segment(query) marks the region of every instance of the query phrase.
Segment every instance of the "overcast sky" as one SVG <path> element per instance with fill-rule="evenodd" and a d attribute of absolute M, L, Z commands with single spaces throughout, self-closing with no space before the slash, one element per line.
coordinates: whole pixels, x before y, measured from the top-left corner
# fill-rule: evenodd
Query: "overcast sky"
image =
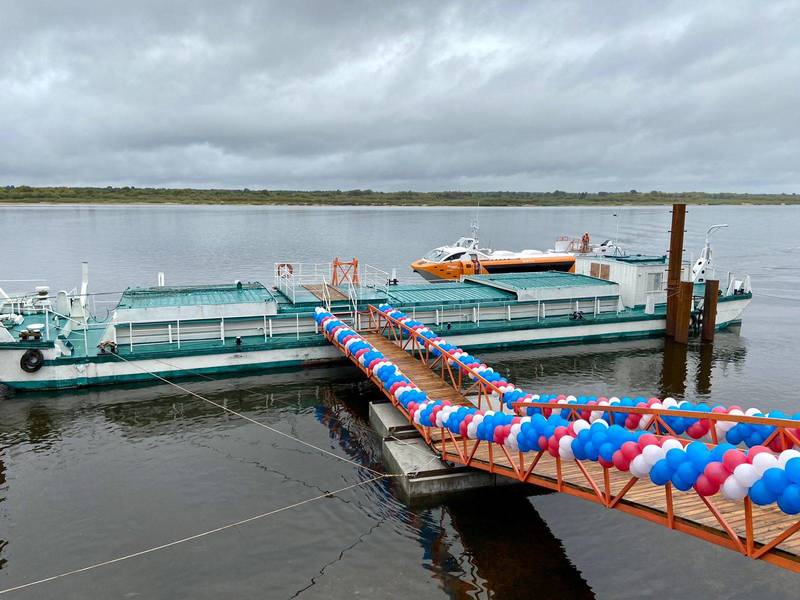
<path fill-rule="evenodd" d="M 490 2 L 228 1 L 0 0 L 0 184 L 173 186 L 249 188 L 423 190 L 669 190 L 800 192 L 800 2 L 773 2 Z"/>

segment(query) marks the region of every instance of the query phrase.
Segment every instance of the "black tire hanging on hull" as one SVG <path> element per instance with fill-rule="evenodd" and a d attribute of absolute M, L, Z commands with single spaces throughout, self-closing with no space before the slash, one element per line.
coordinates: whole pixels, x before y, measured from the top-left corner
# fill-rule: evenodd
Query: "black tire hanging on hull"
<path fill-rule="evenodd" d="M 22 370 L 28 373 L 35 373 L 44 365 L 44 357 L 41 351 L 37 349 L 28 349 L 22 356 L 20 360 L 20 366 Z"/>

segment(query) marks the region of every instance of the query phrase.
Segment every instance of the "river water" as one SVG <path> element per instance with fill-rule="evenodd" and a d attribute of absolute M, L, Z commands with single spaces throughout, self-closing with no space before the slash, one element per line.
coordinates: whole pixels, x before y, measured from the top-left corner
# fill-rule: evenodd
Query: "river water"
<path fill-rule="evenodd" d="M 382 480 L 177 546 L 9 594 L 15 598 L 485 598 L 795 598 L 799 577 L 656 525 L 564 495 L 485 491 L 409 507 L 395 498 L 391 484 Z M 19 396 L 0 404 L 0 590 L 148 548 L 307 499 L 370 478 L 370 473 L 221 412 L 167 385 L 150 385 Z M 157 271 L 165 271 L 169 285 L 256 280 L 271 284 L 272 263 L 286 260 L 319 262 L 352 257 L 383 268 L 397 267 L 402 280 L 414 280 L 407 263 L 436 246 L 467 234 L 471 209 L 165 206 L 90 207 L 78 206 L 0 207 L 0 280 L 46 278 L 55 290 L 79 284 L 81 260 L 90 262 L 91 284 L 102 316 L 125 286 L 155 284 Z M 799 411 L 796 345 L 800 339 L 798 241 L 800 207 L 689 207 L 685 248 L 696 256 L 709 224 L 729 223 L 713 240 L 719 272 L 750 273 L 756 295 L 740 330 L 721 332 L 713 347 L 676 348 L 655 340 L 482 353 L 482 357 L 524 389 L 573 393 L 664 395 Z M 379 442 L 367 427 L 367 404 L 381 396 L 349 365 L 185 384 L 194 391 L 357 463 L 381 470 Z M 481 240 L 501 249 L 546 248 L 561 234 L 612 238 L 631 250 L 663 254 L 668 246 L 669 208 L 617 208 L 481 209 Z M 0 283 L 3 288 L 19 289 L 24 284 Z"/>

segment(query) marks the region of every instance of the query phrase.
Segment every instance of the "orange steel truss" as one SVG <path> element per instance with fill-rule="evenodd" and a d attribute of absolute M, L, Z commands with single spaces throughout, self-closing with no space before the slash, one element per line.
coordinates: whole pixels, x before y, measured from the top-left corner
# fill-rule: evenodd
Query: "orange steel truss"
<path fill-rule="evenodd" d="M 436 343 L 419 334 L 414 330 L 370 305 L 369 310 L 369 327 L 382 336 L 397 343 L 399 347 L 421 361 L 434 372 L 439 372 L 442 380 L 445 381 L 466 398 L 473 399 L 479 409 L 494 410 L 502 410 L 501 393 L 497 386 L 484 378 L 481 374 L 462 362 Z M 434 356 L 433 350 L 438 350 L 438 356 Z"/>
<path fill-rule="evenodd" d="M 692 490 L 684 492 L 674 489 L 670 483 L 660 487 L 621 471 L 604 467 L 593 461 L 564 460 L 545 451 L 525 453 L 509 451 L 505 446 L 482 440 L 471 440 L 454 433 L 444 427 L 426 427 L 415 423 L 407 410 L 333 336 L 324 332 L 329 341 L 353 361 L 420 433 L 425 441 L 443 461 L 471 467 L 588 500 L 607 508 L 621 511 L 738 552 L 752 559 L 761 560 L 800 573 L 800 519 L 785 514 L 775 506 L 765 507 L 754 505 L 747 497 L 738 503 L 719 496 L 703 497 Z M 459 393 L 460 404 L 491 408 L 494 399 L 497 411 L 502 409 L 499 389 L 440 346 L 373 306 L 369 306 L 369 341 L 382 344 L 379 349 L 402 370 L 412 368 L 414 363 L 421 363 Z M 584 411 L 616 412 L 653 415 L 648 427 L 656 436 L 675 436 L 664 417 L 698 417 L 698 413 L 678 410 L 592 405 L 565 405 L 537 402 L 515 402 L 512 407 L 519 413 L 530 407 L 546 410 L 568 410 L 570 420 L 579 419 Z M 702 418 L 711 421 L 712 446 L 717 443 L 715 421 L 731 421 L 775 426 L 776 430 L 764 444 L 780 438 L 782 447 L 800 444 L 795 433 L 797 421 L 701 412 Z M 675 435 L 684 445 L 692 442 Z M 432 349 L 438 350 L 440 356 L 433 356 Z M 463 377 L 464 370 L 471 376 Z"/>
<path fill-rule="evenodd" d="M 332 263 L 332 279 L 331 284 L 335 286 L 349 282 L 355 285 L 359 285 L 358 259 L 354 258 L 350 261 L 341 261 L 337 256 Z"/>

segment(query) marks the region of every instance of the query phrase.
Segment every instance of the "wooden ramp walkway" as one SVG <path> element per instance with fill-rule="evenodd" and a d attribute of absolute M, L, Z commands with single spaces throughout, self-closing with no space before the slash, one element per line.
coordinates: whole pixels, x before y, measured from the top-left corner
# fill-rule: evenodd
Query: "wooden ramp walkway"
<path fill-rule="evenodd" d="M 752 504 L 747 498 L 740 502 L 729 501 L 718 494 L 712 497 L 702 497 L 693 490 L 681 492 L 669 485 L 656 487 L 649 479 L 639 479 L 616 469 L 605 468 L 593 461 L 562 460 L 544 452 L 510 452 L 505 446 L 485 441 L 462 438 L 448 429 L 415 425 L 431 448 L 445 461 L 486 471 L 582 498 L 610 509 L 619 510 L 725 547 L 754 559 L 760 559 L 800 573 L 800 520 L 784 513 L 774 505 L 763 507 Z M 447 362 L 439 359 L 440 373 L 435 372 L 420 347 L 409 342 L 415 334 L 388 340 L 385 328 L 382 332 L 360 332 L 363 338 L 390 360 L 432 400 L 448 400 L 454 404 L 472 406 L 470 389 L 464 390 L 446 375 Z M 331 337 L 326 335 L 329 340 L 346 355 L 378 386 L 395 406 L 413 425 L 413 419 L 403 407 L 362 365 Z"/>
<path fill-rule="evenodd" d="M 325 293 L 326 291 L 331 301 L 347 301 L 348 297 L 337 288 L 327 284 L 326 282 L 321 284 L 306 284 L 302 286 L 320 300 L 324 302 L 327 301 Z"/>

